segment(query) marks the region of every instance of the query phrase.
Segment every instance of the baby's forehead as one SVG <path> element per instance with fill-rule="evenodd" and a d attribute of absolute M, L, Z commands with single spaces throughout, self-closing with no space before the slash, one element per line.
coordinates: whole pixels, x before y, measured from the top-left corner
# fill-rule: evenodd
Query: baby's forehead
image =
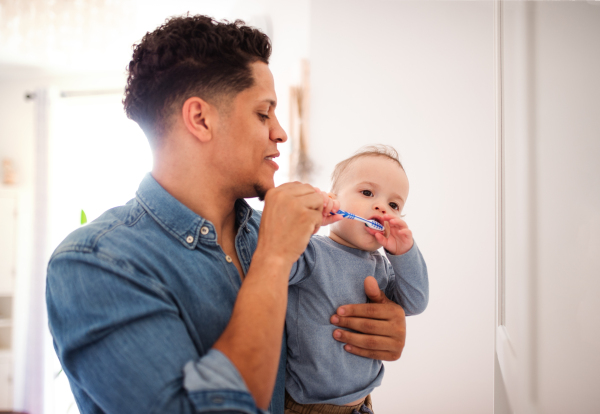
<path fill-rule="evenodd" d="M 393 179 L 405 176 L 404 170 L 396 161 L 384 156 L 380 156 L 370 155 L 371 156 L 358 157 L 348 164 L 338 179 L 337 188 L 341 189 L 348 186 L 356 185 L 363 181 L 369 183 L 382 185 L 396 180 Z"/>

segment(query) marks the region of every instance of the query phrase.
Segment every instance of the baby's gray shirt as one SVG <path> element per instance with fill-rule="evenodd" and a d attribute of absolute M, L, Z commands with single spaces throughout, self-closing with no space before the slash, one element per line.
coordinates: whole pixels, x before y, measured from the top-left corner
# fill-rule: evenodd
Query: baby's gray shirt
<path fill-rule="evenodd" d="M 376 387 L 380 385 L 384 374 L 382 361 L 356 356 L 342 349 L 344 344 L 334 340 L 332 336 L 335 326 L 330 323 L 330 319 L 340 305 L 368 302 L 363 286 L 366 276 L 374 276 L 386 296 L 403 307 L 407 316 L 422 313 L 427 306 L 429 293 L 427 267 L 416 244 L 405 254 L 396 256 L 386 253 L 388 260 L 377 251 L 372 252 L 351 248 L 337 243 L 327 237 L 313 236 L 306 250 L 293 267 L 290 276 L 286 325 L 288 354 L 287 359 L 286 390 L 296 402 L 303 404 L 321 403 L 343 405 L 365 397 Z"/>

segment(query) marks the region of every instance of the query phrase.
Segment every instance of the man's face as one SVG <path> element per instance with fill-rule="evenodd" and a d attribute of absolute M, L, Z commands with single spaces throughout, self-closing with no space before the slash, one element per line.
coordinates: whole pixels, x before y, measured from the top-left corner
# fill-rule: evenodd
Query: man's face
<path fill-rule="evenodd" d="M 388 214 L 399 217 L 408 196 L 409 188 L 408 180 L 404 171 L 395 161 L 379 156 L 366 156 L 356 160 L 349 165 L 340 180 L 339 190 L 336 195 L 340 203 L 340 209 L 344 210 L 364 218 L 376 220 L 383 224 L 380 219 L 383 215 Z M 375 231 L 367 228 L 363 223 L 353 220 L 342 220 L 331 225 L 331 232 L 343 240 L 348 246 L 368 251 L 374 251 L 381 247 L 373 235 Z"/>
<path fill-rule="evenodd" d="M 276 144 L 285 142 L 287 138 L 275 115 L 276 97 L 273 78 L 268 66 L 261 62 L 256 62 L 251 65 L 255 85 L 243 91 L 233 98 L 221 117 L 216 129 L 217 149 L 215 155 L 218 159 L 216 164 L 224 168 L 220 173 L 225 174 L 230 181 L 236 197 L 259 197 L 263 199 L 266 191 L 274 187 L 273 175 L 279 167 L 273 159 L 280 155 Z"/>

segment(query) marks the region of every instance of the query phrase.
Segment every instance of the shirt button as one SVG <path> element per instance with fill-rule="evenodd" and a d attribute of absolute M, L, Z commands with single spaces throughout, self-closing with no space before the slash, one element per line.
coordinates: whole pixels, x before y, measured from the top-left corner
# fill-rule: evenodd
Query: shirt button
<path fill-rule="evenodd" d="M 194 240 L 193 236 L 189 235 L 191 236 L 187 236 L 186 241 L 191 244 L 191 242 L 192 244 Z"/>
<path fill-rule="evenodd" d="M 209 230 L 208 227 L 204 226 L 203 226 L 200 231 L 201 231 L 201 234 L 204 235 L 208 234 Z"/>
<path fill-rule="evenodd" d="M 226 261 L 230 263 L 232 262 L 232 258 L 228 255 L 226 255 Z"/>

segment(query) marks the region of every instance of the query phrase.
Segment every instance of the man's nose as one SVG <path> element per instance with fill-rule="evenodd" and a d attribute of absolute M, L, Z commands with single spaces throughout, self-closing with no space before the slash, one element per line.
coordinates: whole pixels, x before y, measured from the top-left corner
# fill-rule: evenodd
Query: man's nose
<path fill-rule="evenodd" d="M 286 132 L 284 131 L 275 115 L 273 115 L 272 119 L 274 120 L 273 125 L 270 131 L 270 139 L 278 143 L 283 143 L 287 141 L 288 139 Z"/>

